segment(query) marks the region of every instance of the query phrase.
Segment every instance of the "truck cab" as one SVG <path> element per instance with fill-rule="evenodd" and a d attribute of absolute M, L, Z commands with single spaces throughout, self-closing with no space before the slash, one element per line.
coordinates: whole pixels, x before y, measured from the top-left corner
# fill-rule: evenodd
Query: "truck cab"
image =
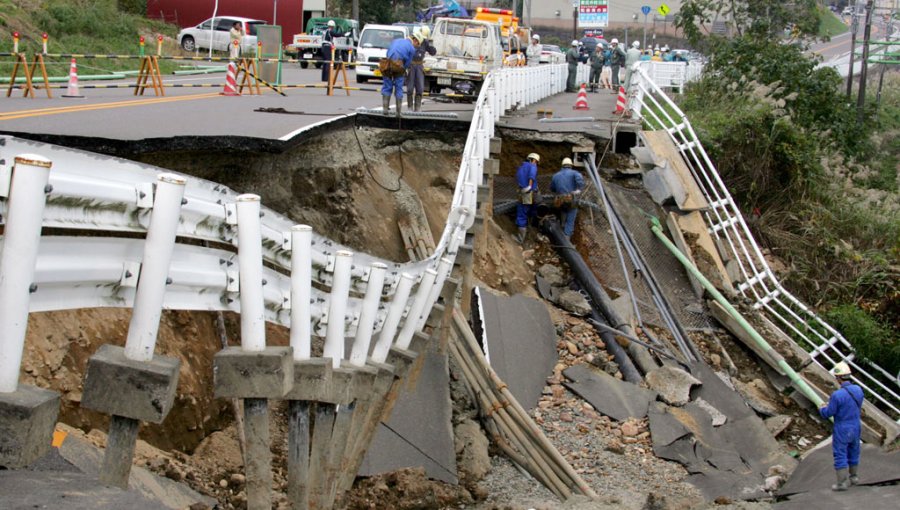
<path fill-rule="evenodd" d="M 347 60 L 346 55 L 350 50 L 354 50 L 359 39 L 359 23 L 355 20 L 331 17 L 315 17 L 308 20 L 305 32 L 293 35 L 293 43 L 285 47 L 285 53 L 290 54 L 298 58 L 306 60 L 319 58 L 319 55 L 323 40 L 323 35 L 327 28 L 328 22 L 333 20 L 338 31 L 349 35 L 342 37 L 334 38 L 335 49 L 344 53 L 338 56 L 341 60 Z M 304 69 L 308 67 L 308 62 L 301 62 L 300 66 Z M 317 62 L 316 67 L 322 67 Z"/>
<path fill-rule="evenodd" d="M 380 73 L 378 69 L 378 64 L 381 59 L 386 57 L 388 47 L 394 40 L 410 36 L 411 28 L 407 26 L 366 24 L 361 32 L 357 52 L 356 79 L 358 83 L 365 83 L 371 78 L 380 78 Z"/>
<path fill-rule="evenodd" d="M 437 53 L 433 56 L 426 56 L 424 61 L 426 86 L 433 93 L 440 93 L 442 89 L 449 88 L 458 94 L 470 99 L 477 97 L 485 77 L 490 71 L 503 66 L 503 54 L 499 25 L 488 21 L 450 18 L 438 18 L 431 36 Z"/>

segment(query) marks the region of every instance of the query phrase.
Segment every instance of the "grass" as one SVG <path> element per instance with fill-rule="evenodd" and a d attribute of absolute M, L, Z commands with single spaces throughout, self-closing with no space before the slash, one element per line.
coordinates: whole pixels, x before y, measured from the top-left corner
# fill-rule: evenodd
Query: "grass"
<path fill-rule="evenodd" d="M 162 55 L 180 55 L 181 51 L 175 41 L 178 29 L 173 25 L 118 11 L 117 0 L 0 0 L 0 52 L 11 52 L 13 48 L 12 32 L 20 32 L 19 50 L 30 56 L 42 48 L 41 33 L 48 33 L 48 53 L 105 54 L 117 54 L 138 55 L 140 50 L 139 37 L 145 36 L 145 54 L 156 54 L 156 37 L 161 34 L 164 38 Z M 116 71 L 137 70 L 140 62 L 136 59 L 82 59 L 78 60 L 79 75 L 106 74 Z M 70 63 L 68 59 L 50 59 L 46 60 L 50 76 L 67 76 Z M 10 76 L 13 65 L 10 58 L 5 58 L 0 64 L 0 76 Z M 160 62 L 161 73 L 170 73 L 178 68 L 178 64 L 165 60 Z"/>
<path fill-rule="evenodd" d="M 850 29 L 841 19 L 828 9 L 821 9 L 820 22 L 819 37 L 833 37 L 846 32 Z"/>

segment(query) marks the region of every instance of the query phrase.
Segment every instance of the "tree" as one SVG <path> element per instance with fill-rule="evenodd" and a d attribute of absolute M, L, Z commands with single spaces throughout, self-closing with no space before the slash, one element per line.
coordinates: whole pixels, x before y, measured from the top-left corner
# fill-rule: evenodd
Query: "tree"
<path fill-rule="evenodd" d="M 789 2 L 782 0 L 755 0 L 751 1 L 731 0 L 685 0 L 676 18 L 675 25 L 682 30 L 691 43 L 697 46 L 704 46 L 704 39 L 711 34 L 711 23 L 718 21 L 728 22 L 736 37 L 747 36 L 758 39 L 779 39 L 786 27 L 796 27 L 797 34 L 802 37 L 815 37 L 818 32 L 821 7 L 816 0 L 796 0 Z"/>

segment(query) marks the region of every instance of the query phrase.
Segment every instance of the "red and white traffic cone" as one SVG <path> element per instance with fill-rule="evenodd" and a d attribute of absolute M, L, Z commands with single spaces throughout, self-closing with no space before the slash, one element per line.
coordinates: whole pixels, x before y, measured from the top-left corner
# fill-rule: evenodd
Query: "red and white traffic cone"
<path fill-rule="evenodd" d="M 236 78 L 237 70 L 235 62 L 231 61 L 228 66 L 227 71 L 226 77 L 226 81 L 223 92 L 220 94 L 226 96 L 240 96 L 237 90 L 236 82 Z"/>
<path fill-rule="evenodd" d="M 587 98 L 586 87 L 584 83 L 582 83 L 579 91 L 577 97 L 575 105 L 572 109 L 579 110 L 588 110 L 590 109 L 587 102 Z"/>
<path fill-rule="evenodd" d="M 83 98 L 84 96 L 79 94 L 78 83 L 76 59 L 72 57 L 71 61 L 69 79 L 66 93 L 62 95 L 62 97 L 69 98 Z"/>
<path fill-rule="evenodd" d="M 616 114 L 625 114 L 626 112 L 627 101 L 625 89 L 623 86 L 620 86 L 617 98 L 616 109 L 611 113 Z"/>

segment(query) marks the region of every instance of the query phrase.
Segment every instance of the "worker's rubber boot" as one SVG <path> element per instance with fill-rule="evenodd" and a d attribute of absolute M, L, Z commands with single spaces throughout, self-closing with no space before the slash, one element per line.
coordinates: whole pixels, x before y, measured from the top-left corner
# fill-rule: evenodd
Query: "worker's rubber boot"
<path fill-rule="evenodd" d="M 414 111 L 414 95 L 412 94 L 408 94 L 407 97 L 407 106 L 410 111 Z"/>
<path fill-rule="evenodd" d="M 416 95 L 415 98 L 414 111 L 418 112 L 421 111 L 422 100 L 423 96 L 421 95 Z"/>
<path fill-rule="evenodd" d="M 849 466 L 849 477 L 848 479 L 851 486 L 859 484 L 858 469 L 858 465 L 853 466 Z"/>
<path fill-rule="evenodd" d="M 848 468 L 844 468 L 836 470 L 836 475 L 837 483 L 830 488 L 834 491 L 847 491 L 851 484 L 849 478 Z"/>
<path fill-rule="evenodd" d="M 526 238 L 527 232 L 527 227 L 519 227 L 518 229 L 518 233 L 515 238 L 516 238 L 516 241 L 520 244 L 524 244 Z"/>
<path fill-rule="evenodd" d="M 402 106 L 403 100 L 402 96 L 396 98 L 396 115 L 398 119 L 401 118 Z"/>
<path fill-rule="evenodd" d="M 390 100 L 390 96 L 383 96 L 383 115 L 387 116 L 389 113 Z"/>

